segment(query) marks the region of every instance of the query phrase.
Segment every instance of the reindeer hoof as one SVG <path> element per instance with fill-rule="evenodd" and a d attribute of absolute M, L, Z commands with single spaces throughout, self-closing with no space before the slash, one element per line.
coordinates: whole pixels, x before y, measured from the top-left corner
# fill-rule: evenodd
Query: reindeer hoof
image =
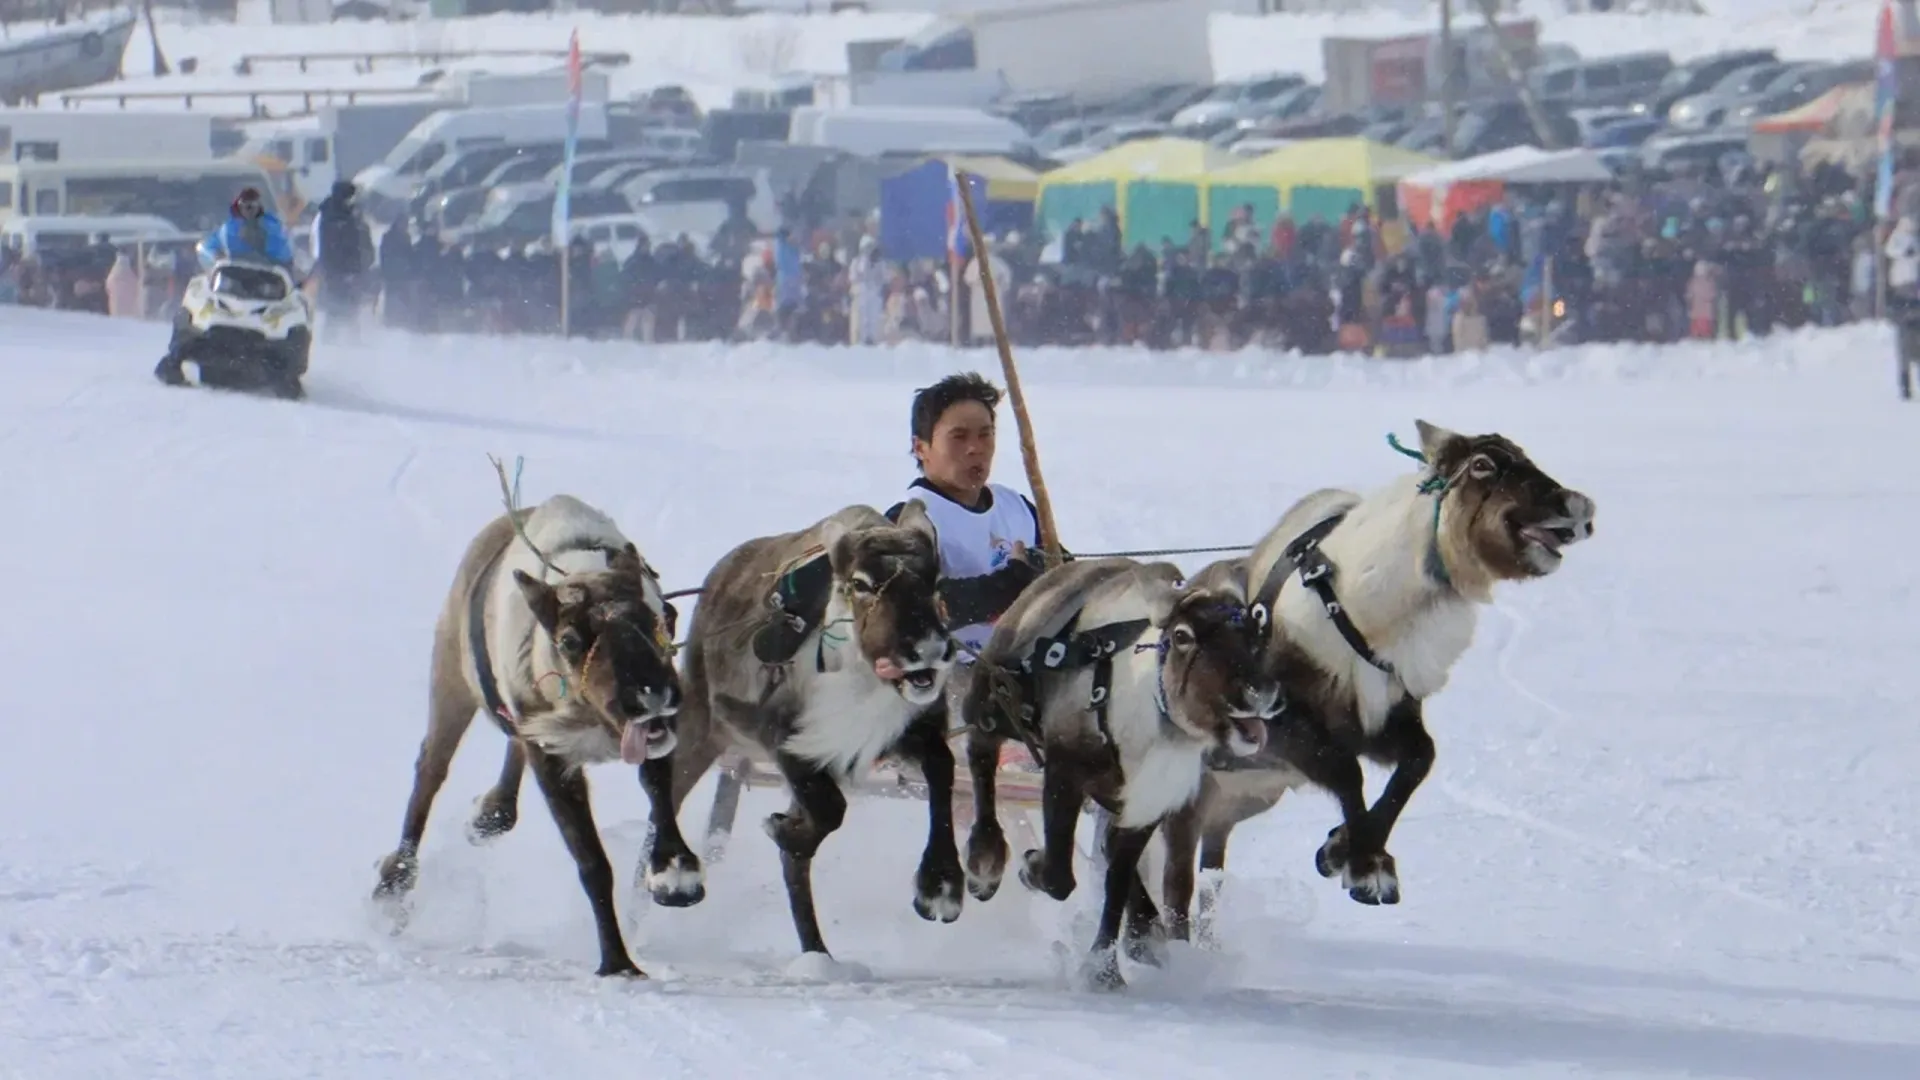
<path fill-rule="evenodd" d="M 1315 866 L 1320 875 L 1325 878 L 1340 876 L 1346 871 L 1349 859 L 1349 844 L 1345 826 L 1341 825 L 1330 831 L 1327 839 L 1316 853 Z"/>
<path fill-rule="evenodd" d="M 950 849 L 943 853 L 931 854 L 924 858 L 916 874 L 914 910 L 923 919 L 945 923 L 955 922 L 961 914 L 965 895 L 962 889 L 963 874 L 956 851 Z"/>
<path fill-rule="evenodd" d="M 1024 853 L 1020 877 L 1022 884 L 1030 890 L 1041 892 L 1056 900 L 1064 901 L 1072 895 L 1076 883 L 1069 868 L 1063 875 L 1057 876 L 1049 872 L 1049 868 L 1044 852 L 1030 849 Z"/>
<path fill-rule="evenodd" d="M 1370 905 L 1394 905 L 1400 903 L 1400 889 L 1394 859 L 1386 853 L 1358 856 L 1350 861 L 1343 875 L 1343 884 L 1348 890 L 1350 898 L 1360 903 Z"/>
<path fill-rule="evenodd" d="M 476 806 L 467 826 L 467 838 L 471 844 L 480 845 L 511 831 L 517 825 L 517 807 L 511 803 L 503 804 L 497 803 L 483 796 Z"/>
<path fill-rule="evenodd" d="M 672 856 L 656 867 L 649 868 L 645 878 L 645 884 L 654 902 L 667 908 L 682 908 L 697 905 L 705 899 L 704 871 L 698 860 L 690 852 Z"/>
<path fill-rule="evenodd" d="M 595 974 L 601 977 L 621 977 L 639 980 L 648 979 L 647 975 L 632 962 L 630 958 L 624 955 L 605 957 Z"/>
<path fill-rule="evenodd" d="M 376 899 L 395 899 L 411 891 L 417 883 L 419 869 L 416 856 L 395 852 L 383 858 L 379 866 L 380 876 L 373 894 Z"/>
<path fill-rule="evenodd" d="M 1117 951 L 1110 946 L 1091 955 L 1082 971 L 1082 979 L 1089 989 L 1102 992 L 1115 992 L 1125 989 L 1127 984 L 1121 972 Z"/>
<path fill-rule="evenodd" d="M 1010 851 L 1003 832 L 998 827 L 977 825 L 969 834 L 966 875 L 968 892 L 977 900 L 983 902 L 992 898 L 1002 883 Z"/>

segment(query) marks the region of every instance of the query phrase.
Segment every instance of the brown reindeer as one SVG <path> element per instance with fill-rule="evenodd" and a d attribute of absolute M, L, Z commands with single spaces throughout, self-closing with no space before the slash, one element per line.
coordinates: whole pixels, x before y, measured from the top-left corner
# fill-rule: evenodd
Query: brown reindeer
<path fill-rule="evenodd" d="M 848 805 L 841 786 L 889 754 L 918 765 L 926 778 L 930 832 L 915 880 L 914 910 L 923 918 L 951 923 L 962 910 L 962 876 L 952 822 L 954 759 L 946 739 L 947 711 L 944 689 L 956 651 L 935 598 L 939 562 L 934 529 L 920 501 L 909 500 L 894 523 L 868 506 L 851 506 L 801 531 L 748 541 L 723 557 L 704 581 L 684 652 L 685 699 L 674 791 L 680 800 L 722 752 L 736 745 L 770 758 L 787 782 L 792 800 L 788 812 L 769 815 L 765 828 L 779 848 L 793 921 L 804 953 L 827 955 L 810 888 L 812 859 L 822 842 L 841 825 Z M 752 633 L 769 617 L 768 599 L 785 573 L 806 577 L 799 603 L 823 611 L 789 663 L 763 664 L 751 650 Z"/>
<path fill-rule="evenodd" d="M 464 554 L 436 628 L 432 661 L 428 731 L 421 746 L 398 848 L 382 861 L 375 896 L 404 921 L 401 900 L 417 881 L 417 854 L 432 804 L 474 714 L 483 706 L 510 739 L 497 784 L 479 800 L 468 831 L 476 843 L 514 828 L 522 769 L 530 766 L 580 874 L 598 928 L 602 975 L 643 976 L 627 952 L 614 911 L 612 870 L 592 817 L 584 765 L 618 759 L 637 764 L 652 805 L 654 837 L 647 880 L 657 903 L 684 907 L 704 899 L 703 869 L 676 826 L 672 787 L 679 681 L 671 661 L 675 614 L 663 597 L 657 576 L 608 517 L 564 494 L 531 509 L 512 511 L 487 524 Z"/>
<path fill-rule="evenodd" d="M 1108 812 L 1104 904 L 1086 975 L 1094 986 L 1111 990 L 1124 985 L 1115 945 L 1131 895 L 1136 911 L 1128 927 L 1129 955 L 1151 963 L 1144 940 L 1154 920 L 1137 865 L 1157 825 L 1198 794 L 1208 753 L 1253 754 L 1263 745 L 1281 690 L 1259 661 L 1263 637 L 1249 611 L 1246 581 L 1226 574 L 1204 585 L 1183 585 L 1174 565 L 1108 557 L 1063 564 L 1040 576 L 1003 615 L 977 661 L 962 709 L 969 726 L 968 751 L 975 801 L 975 821 L 968 840 L 968 886 L 981 901 L 997 892 L 1009 853 L 996 813 L 995 780 L 1001 748 L 1010 733 L 1028 742 L 1043 765 L 1043 849 L 1026 851 L 1020 871 L 1022 884 L 1062 901 L 1074 892 L 1074 836 L 1083 804 L 1089 797 Z"/>
<path fill-rule="evenodd" d="M 1228 836 L 1236 824 L 1271 809 L 1289 788 L 1321 787 L 1338 798 L 1343 818 L 1316 855 L 1321 876 L 1340 877 L 1351 898 L 1365 904 L 1396 904 L 1401 897 L 1397 869 L 1385 846 L 1397 819 L 1432 767 L 1436 748 L 1423 722 L 1423 701 L 1444 687 L 1451 669 L 1471 643 L 1479 605 L 1490 603 L 1495 583 L 1542 578 L 1561 567 L 1564 548 L 1593 535 L 1594 501 L 1548 477 L 1516 444 L 1498 434 L 1462 436 L 1420 421 L 1419 430 L 1423 468 L 1366 497 L 1333 488 L 1309 494 L 1293 506 L 1246 560 L 1217 563 L 1196 575 L 1196 583 L 1239 574 L 1259 583 L 1252 610 L 1270 626 L 1264 656 L 1283 683 L 1286 700 L 1260 753 L 1219 764 L 1207 774 L 1198 799 L 1167 820 L 1163 898 L 1174 938 L 1188 938 L 1196 847 L 1202 870 L 1223 870 Z M 1377 802 L 1365 803 L 1362 757 L 1395 768 Z"/>

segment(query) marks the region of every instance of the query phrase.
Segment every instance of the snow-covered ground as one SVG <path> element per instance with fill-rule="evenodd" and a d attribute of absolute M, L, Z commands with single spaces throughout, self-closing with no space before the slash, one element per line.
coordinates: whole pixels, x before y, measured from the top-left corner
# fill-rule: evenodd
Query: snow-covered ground
<path fill-rule="evenodd" d="M 590 913 L 554 827 L 529 784 L 520 829 L 487 850 L 467 845 L 460 826 L 497 767 L 501 736 L 475 725 L 429 826 L 414 925 L 393 938 L 369 917 L 375 860 L 393 847 L 422 731 L 430 630 L 462 547 L 499 506 L 486 454 L 525 455 L 529 499 L 567 490 L 611 511 L 675 586 L 694 585 L 727 547 L 861 501 L 886 506 L 909 479 L 906 410 L 911 389 L 991 354 L 393 339 L 318 351 L 306 404 L 162 388 L 149 377 L 165 328 L 0 307 L 0 481 L 8 613 L 0 638 L 7 752 L 0 756 L 0 1074 L 33 1078 L 504 1077 L 1232 1077 L 1664 1076 L 1910 1078 L 1920 1073 L 1919 667 L 1914 664 L 1920 413 L 1893 400 L 1885 334 L 1861 328 L 1741 346 L 1519 354 L 1417 363 L 1035 351 L 1022 358 L 1044 463 L 1068 545 L 1081 551 L 1249 541 L 1314 486 L 1380 483 L 1408 466 L 1381 441 L 1421 419 L 1514 437 L 1553 475 L 1597 498 L 1599 531 L 1553 579 L 1503 591 L 1451 686 L 1429 705 L 1440 761 L 1395 835 L 1406 900 L 1392 909 L 1357 906 L 1310 866 L 1335 810 L 1309 795 L 1235 833 L 1220 952 L 1181 951 L 1116 998 L 1075 992 L 1058 972 L 1053 943 L 1084 949 L 1097 888 L 1061 905 L 1010 884 L 945 927 L 909 910 L 924 813 L 909 802 L 859 800 L 816 871 L 825 934 L 840 960 L 872 969 L 870 980 L 811 985 L 782 974 L 795 949 L 772 846 L 757 824 L 780 800 L 752 791 L 702 906 L 639 911 L 631 948 L 652 982 L 599 981 Z M 596 813 L 625 883 L 642 835 L 644 801 L 629 768 L 594 772 Z M 712 779 L 689 802 L 687 828 L 700 832 Z M 1015 440 L 1006 437 L 998 469 L 1021 484 Z"/>
<path fill-rule="evenodd" d="M 659 85 L 684 85 L 705 108 L 730 104 L 733 88 L 795 73 L 845 74 L 848 42 L 907 37 L 926 26 L 933 16 L 910 12 L 803 14 L 766 13 L 740 18 L 627 16 L 582 12 L 385 23 L 343 22 L 292 27 L 269 24 L 263 3 L 249 2 L 239 23 L 160 23 L 161 44 L 171 63 L 191 56 L 199 62 L 198 86 L 225 78 L 224 85 L 280 88 L 288 68 L 265 68 L 250 77 L 231 76 L 234 64 L 248 53 L 566 48 L 570 33 L 578 27 L 583 49 L 627 52 L 633 63 L 610 71 L 613 93 L 621 97 Z M 1568 14 L 1558 2 L 1522 0 L 1519 13 L 1540 19 L 1543 41 L 1572 46 L 1590 58 L 1661 48 L 1681 60 L 1737 47 L 1777 47 L 1788 58 L 1822 60 L 1862 59 L 1870 54 L 1877 0 L 1720 0 L 1701 15 Z M 1430 4 L 1388 4 L 1349 15 L 1213 15 L 1211 29 L 1216 77 L 1226 79 L 1283 71 L 1324 79 L 1323 37 L 1383 37 L 1434 32 L 1437 18 Z M 151 75 L 151 44 L 143 24 L 127 48 L 124 72 L 130 79 Z M 1461 25 L 1476 25 L 1480 19 L 1461 3 Z M 352 82 L 349 63 L 333 65 L 344 85 Z"/>

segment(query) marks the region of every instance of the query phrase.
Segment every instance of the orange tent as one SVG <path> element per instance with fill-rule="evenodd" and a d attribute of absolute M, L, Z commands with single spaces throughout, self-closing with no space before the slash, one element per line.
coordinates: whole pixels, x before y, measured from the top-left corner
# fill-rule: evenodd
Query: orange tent
<path fill-rule="evenodd" d="M 1857 86 L 1849 84 L 1833 88 L 1812 100 L 1792 109 L 1760 119 L 1752 125 L 1751 131 L 1756 134 L 1816 134 L 1824 131 L 1839 113 L 1850 95 L 1858 92 Z"/>

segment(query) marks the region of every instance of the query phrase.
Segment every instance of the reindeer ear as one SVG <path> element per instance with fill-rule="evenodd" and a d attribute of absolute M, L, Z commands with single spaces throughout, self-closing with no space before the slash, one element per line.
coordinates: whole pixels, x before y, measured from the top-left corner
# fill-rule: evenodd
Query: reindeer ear
<path fill-rule="evenodd" d="M 513 573 L 515 582 L 537 621 L 550 634 L 556 629 L 560 612 L 560 601 L 557 592 L 551 587 L 516 568 Z"/>
<path fill-rule="evenodd" d="M 937 531 L 928 514 L 924 503 L 918 499 L 910 499 L 904 503 L 895 524 L 899 527 L 918 531 L 924 534 L 929 542 L 938 547 Z"/>
<path fill-rule="evenodd" d="M 1462 437 L 1457 433 L 1422 420 L 1416 419 L 1415 423 L 1422 451 L 1429 463 L 1435 463 L 1440 459 L 1449 443 Z"/>
<path fill-rule="evenodd" d="M 634 543 L 628 542 L 623 549 L 613 554 L 608 563 L 609 570 L 621 574 L 633 574 L 644 578 L 644 564 Z"/>

